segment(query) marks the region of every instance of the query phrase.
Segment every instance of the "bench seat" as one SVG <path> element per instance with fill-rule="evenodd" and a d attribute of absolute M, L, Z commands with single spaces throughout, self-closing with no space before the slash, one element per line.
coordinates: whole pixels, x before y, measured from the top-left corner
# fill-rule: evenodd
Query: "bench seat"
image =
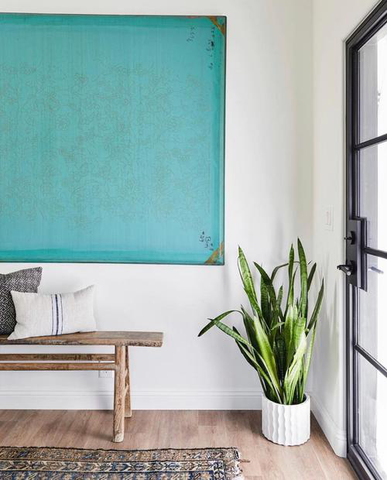
<path fill-rule="evenodd" d="M 69 334 L 58 336 L 34 337 L 16 340 L 8 340 L 5 335 L 0 335 L 0 346 L 23 345 L 76 346 L 114 346 L 115 350 L 114 354 L 66 353 L 0 353 L 0 371 L 64 370 L 114 370 L 114 400 L 113 423 L 113 442 L 122 442 L 124 438 L 124 418 L 132 416 L 130 397 L 129 352 L 129 347 L 161 347 L 163 343 L 163 333 L 159 332 L 117 331 L 99 331 L 95 332 Z"/>
<path fill-rule="evenodd" d="M 163 333 L 159 332 L 122 331 L 121 331 L 99 331 L 93 332 L 68 334 L 57 336 L 33 337 L 24 339 L 14 340 L 8 340 L 6 335 L 0 335 L 0 345 L 9 345 L 13 344 L 24 345 L 99 345 L 128 346 L 161 347 L 163 342 Z"/>

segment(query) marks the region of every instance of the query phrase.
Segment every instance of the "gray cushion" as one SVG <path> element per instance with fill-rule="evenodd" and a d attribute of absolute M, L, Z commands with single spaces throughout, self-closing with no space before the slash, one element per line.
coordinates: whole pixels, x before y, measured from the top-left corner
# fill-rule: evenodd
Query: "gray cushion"
<path fill-rule="evenodd" d="M 11 294 L 11 290 L 21 292 L 29 292 L 36 293 L 41 281 L 42 271 L 41 267 L 21 270 L 7 274 L 0 274 L 0 335 L 8 335 L 13 332 L 16 324 L 16 316 L 15 309 Z"/>

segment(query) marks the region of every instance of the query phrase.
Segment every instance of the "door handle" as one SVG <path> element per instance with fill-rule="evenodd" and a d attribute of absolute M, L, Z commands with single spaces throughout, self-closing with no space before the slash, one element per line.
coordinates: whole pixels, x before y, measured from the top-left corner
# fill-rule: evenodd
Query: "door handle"
<path fill-rule="evenodd" d="M 367 290 L 367 256 L 365 253 L 367 234 L 367 219 L 360 217 L 356 218 L 351 218 L 347 220 L 346 241 L 346 259 L 344 265 L 339 265 L 338 269 L 346 275 L 350 284 L 360 289 Z"/>
<path fill-rule="evenodd" d="M 342 265 L 338 265 L 337 268 L 339 270 L 346 274 L 345 275 L 349 276 L 353 274 L 354 272 L 354 267 L 351 265 L 344 264 Z"/>

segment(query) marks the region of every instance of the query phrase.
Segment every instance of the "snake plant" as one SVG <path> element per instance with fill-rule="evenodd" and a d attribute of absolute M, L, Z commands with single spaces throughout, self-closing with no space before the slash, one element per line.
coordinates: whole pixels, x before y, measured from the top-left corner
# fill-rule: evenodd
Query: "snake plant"
<path fill-rule="evenodd" d="M 288 262 L 278 266 L 269 275 L 262 266 L 253 262 L 260 276 L 259 297 L 257 294 L 250 268 L 243 251 L 239 246 L 238 262 L 239 270 L 244 289 L 250 304 L 250 314 L 242 305 L 240 310 L 229 310 L 214 318 L 198 333 L 200 337 L 214 326 L 234 339 L 241 353 L 246 360 L 258 373 L 266 397 L 274 402 L 289 405 L 298 404 L 304 401 L 306 385 L 316 333 L 316 328 L 324 293 L 324 281 L 323 279 L 313 309 L 309 308 L 309 293 L 316 270 L 316 262 L 309 268 L 302 242 L 298 239 L 297 245 L 298 259 L 296 261 L 293 245 L 291 245 Z M 231 328 L 222 321 L 231 313 L 239 313 L 242 317 L 247 336 L 242 336 L 235 326 Z M 279 270 L 286 267 L 288 271 L 287 286 L 275 287 L 275 279 Z M 299 284 L 295 279 L 299 271 Z"/>

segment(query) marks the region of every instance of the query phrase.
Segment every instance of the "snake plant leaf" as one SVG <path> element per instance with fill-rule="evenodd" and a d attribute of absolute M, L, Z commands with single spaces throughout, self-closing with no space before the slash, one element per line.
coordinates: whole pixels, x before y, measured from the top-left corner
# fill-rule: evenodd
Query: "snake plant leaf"
<path fill-rule="evenodd" d="M 243 317 L 243 321 L 247 335 L 248 338 L 250 342 L 258 352 L 259 348 L 257 341 L 256 333 L 254 325 L 254 321 L 250 315 L 244 310 L 243 306 L 241 306 L 242 315 Z"/>
<path fill-rule="evenodd" d="M 267 326 L 270 328 L 271 324 L 271 309 L 269 299 L 269 294 L 264 280 L 262 276 L 261 278 L 260 287 L 260 291 L 261 309 L 263 318 L 265 321 Z"/>
<path fill-rule="evenodd" d="M 274 329 L 278 326 L 282 326 L 284 323 L 284 316 L 282 311 L 281 306 L 283 295 L 283 287 L 282 285 L 279 289 L 275 307 L 273 311 L 272 318 L 272 324 L 271 331 L 276 330 Z"/>
<path fill-rule="evenodd" d="M 246 347 L 242 344 L 236 340 L 236 343 L 242 355 L 251 367 L 255 370 L 257 370 L 259 365 L 251 359 L 252 358 L 248 355 Z"/>
<path fill-rule="evenodd" d="M 259 366 L 258 370 L 257 368 L 258 373 L 261 383 L 262 387 L 267 398 L 268 398 L 274 402 L 278 402 L 281 397 L 280 397 L 278 392 L 276 392 L 271 381 L 269 377 L 261 366 Z"/>
<path fill-rule="evenodd" d="M 215 319 L 207 319 L 211 321 L 199 332 L 198 337 L 202 336 L 205 333 L 209 330 L 215 325 L 215 321 L 220 321 L 227 316 L 232 313 L 237 312 L 241 314 L 243 314 L 238 310 L 229 310 L 216 317 Z"/>
<path fill-rule="evenodd" d="M 306 320 L 298 317 L 294 319 L 293 324 L 292 334 L 291 349 L 287 358 L 287 365 L 290 366 L 294 355 L 296 355 L 297 350 L 302 339 L 302 335 L 305 334 Z"/>
<path fill-rule="evenodd" d="M 218 328 L 231 337 L 235 340 L 237 340 L 248 347 L 253 351 L 255 351 L 254 347 L 243 337 L 237 333 L 232 329 L 226 325 L 222 322 L 214 319 L 213 321 Z"/>
<path fill-rule="evenodd" d="M 235 339 L 236 342 L 242 354 L 248 363 L 256 370 L 259 366 L 259 365 L 255 358 L 252 354 L 250 350 L 241 342 L 239 340 Z M 241 336 L 236 327 L 233 327 L 233 331 L 238 335 Z"/>
<path fill-rule="evenodd" d="M 285 345 L 287 357 L 287 361 L 286 365 L 289 366 L 294 353 L 293 334 L 293 327 L 296 319 L 298 315 L 298 311 L 296 305 L 290 305 L 288 309 L 285 321 L 284 330 L 284 335 Z"/>
<path fill-rule="evenodd" d="M 269 294 L 270 301 L 272 306 L 275 307 L 276 303 L 276 295 L 274 287 L 270 277 L 268 275 L 264 268 L 255 262 L 254 263 L 255 267 L 257 268 L 266 287 Z"/>
<path fill-rule="evenodd" d="M 293 403 L 296 404 L 301 403 L 304 399 L 304 380 L 303 373 L 304 371 L 302 367 L 299 376 L 299 378 L 296 384 L 295 395 L 294 393 Z"/>
<path fill-rule="evenodd" d="M 294 398 L 295 396 L 297 385 L 300 379 L 300 375 L 302 374 L 303 370 L 302 360 L 297 360 L 299 361 L 293 363 L 287 371 L 284 382 L 284 395 L 286 404 L 292 404 L 297 403 Z M 297 397 L 301 397 L 303 396 L 300 391 Z"/>
<path fill-rule="evenodd" d="M 277 397 L 279 402 L 281 403 L 280 388 L 275 363 L 273 369 L 273 355 L 270 356 L 266 350 L 272 350 L 269 344 L 262 351 L 262 345 L 258 338 L 258 343 L 260 346 L 263 355 L 262 356 L 257 352 L 255 352 L 257 356 L 260 360 L 265 368 Z M 216 326 L 221 330 L 236 340 L 240 343 L 245 345 L 254 350 L 253 346 L 245 339 L 235 331 L 224 324 L 220 321 L 214 320 Z M 262 334 L 266 336 L 261 325 L 258 319 L 255 323 L 260 326 Z M 268 362 L 265 361 L 265 357 L 267 358 Z"/>
<path fill-rule="evenodd" d="M 308 325 L 308 331 L 309 331 L 313 328 L 317 321 L 320 312 L 324 294 L 324 281 L 323 279 L 321 285 L 320 289 L 316 303 L 312 314 Z"/>
<path fill-rule="evenodd" d="M 287 305 L 292 304 L 293 304 L 293 289 L 291 288 L 294 283 L 294 276 L 293 272 L 294 266 L 294 248 L 292 243 L 289 253 L 288 270 L 288 278 L 289 288 L 288 292 Z"/>
<path fill-rule="evenodd" d="M 304 319 L 297 319 L 296 323 L 296 327 L 294 329 L 295 332 L 294 337 L 295 338 L 294 342 L 296 346 L 295 353 L 292 362 L 292 364 L 296 362 L 300 359 L 302 359 L 303 356 L 306 350 L 307 344 L 306 336 L 305 332 L 302 328 L 302 323 L 304 323 Z"/>
<path fill-rule="evenodd" d="M 297 267 L 293 273 L 291 280 L 289 284 L 288 290 L 287 303 L 285 311 L 285 317 L 286 317 L 289 306 L 294 304 L 295 303 L 298 307 L 298 302 L 296 299 L 296 303 L 294 300 L 294 291 L 295 279 L 297 272 Z"/>
<path fill-rule="evenodd" d="M 275 402 L 278 398 L 273 388 L 272 383 L 269 377 L 253 356 L 251 354 L 245 345 L 237 340 L 235 340 L 238 347 L 243 356 L 250 365 L 257 371 L 258 371 L 261 382 L 261 384 L 266 396 L 273 399 Z M 237 329 L 234 326 L 233 329 L 238 335 L 240 335 Z"/>
<path fill-rule="evenodd" d="M 315 262 L 312 267 L 308 276 L 307 287 L 308 292 L 309 292 L 313 279 L 317 266 L 317 265 Z"/>
<path fill-rule="evenodd" d="M 275 396 L 273 400 L 279 403 L 283 403 L 283 399 L 282 399 L 280 391 L 281 391 L 281 388 L 278 381 L 269 370 L 267 365 L 265 361 L 262 356 L 258 354 L 258 358 L 259 360 L 262 365 L 261 369 L 266 372 L 266 373 L 269 378 L 269 384 Z"/>
<path fill-rule="evenodd" d="M 305 390 L 307 378 L 308 377 L 311 361 L 313 350 L 315 340 L 316 332 L 316 328 L 317 326 L 315 322 L 312 328 L 310 337 L 311 337 L 305 358 L 304 366 L 303 383 L 303 390 Z"/>
<path fill-rule="evenodd" d="M 292 404 L 295 391 L 302 367 L 303 367 L 303 357 L 306 351 L 307 346 L 307 342 L 305 332 L 302 332 L 300 339 L 291 364 L 286 373 L 284 381 L 284 390 L 287 404 Z"/>
<path fill-rule="evenodd" d="M 278 322 L 277 324 L 272 327 L 271 331 L 275 331 L 275 330 L 280 328 L 281 327 L 285 325 L 285 322 Z"/>
<path fill-rule="evenodd" d="M 261 310 L 259 306 L 253 280 L 249 266 L 243 251 L 239 246 L 238 248 L 238 264 L 239 272 L 241 277 L 245 292 L 250 302 L 253 312 L 255 312 L 260 316 L 262 316 Z"/>
<path fill-rule="evenodd" d="M 265 372 L 261 366 L 252 358 L 247 349 L 244 345 L 236 340 L 236 343 L 241 353 L 248 363 L 258 372 L 261 384 L 262 387 L 267 398 L 271 399 L 273 401 L 278 401 L 278 396 L 273 388 L 271 381 L 269 377 Z"/>
<path fill-rule="evenodd" d="M 285 374 L 286 372 L 286 350 L 285 341 L 283 336 L 279 336 L 275 341 L 274 350 L 275 356 L 276 354 L 277 367 L 280 383 L 283 383 Z"/>
<path fill-rule="evenodd" d="M 288 262 L 286 263 L 285 263 L 275 267 L 272 272 L 271 277 L 271 279 L 272 283 L 273 283 L 277 274 L 279 270 L 287 266 L 288 266 Z"/>
<path fill-rule="evenodd" d="M 307 263 L 304 248 L 299 238 L 297 242 L 298 247 L 298 251 L 300 266 L 300 283 L 301 287 L 300 304 L 301 316 L 306 319 L 307 316 L 307 309 L 308 287 L 307 289 L 308 279 Z"/>
<path fill-rule="evenodd" d="M 294 322 L 293 331 L 293 343 L 296 351 L 301 340 L 302 334 L 305 333 L 306 323 L 306 319 L 301 317 L 302 318 L 296 318 Z"/>
<path fill-rule="evenodd" d="M 258 373 L 262 387 L 264 391 L 266 396 L 274 401 L 278 401 L 278 396 L 275 391 L 273 387 L 272 383 L 269 377 L 261 366 L 257 361 L 256 364 L 256 369 Z M 249 359 L 245 346 L 236 340 L 236 342 L 242 354 L 247 360 L 246 355 Z"/>
<path fill-rule="evenodd" d="M 283 287 L 282 285 L 279 289 L 278 295 L 277 298 L 277 309 L 280 310 L 281 310 L 281 306 L 283 297 Z"/>
<path fill-rule="evenodd" d="M 272 380 L 273 385 L 278 393 L 280 389 L 278 374 L 276 366 L 274 354 L 268 338 L 258 318 L 254 318 L 254 323 L 257 334 L 257 340 L 259 348 L 259 352 L 263 362 L 264 362 L 267 372 Z"/>

